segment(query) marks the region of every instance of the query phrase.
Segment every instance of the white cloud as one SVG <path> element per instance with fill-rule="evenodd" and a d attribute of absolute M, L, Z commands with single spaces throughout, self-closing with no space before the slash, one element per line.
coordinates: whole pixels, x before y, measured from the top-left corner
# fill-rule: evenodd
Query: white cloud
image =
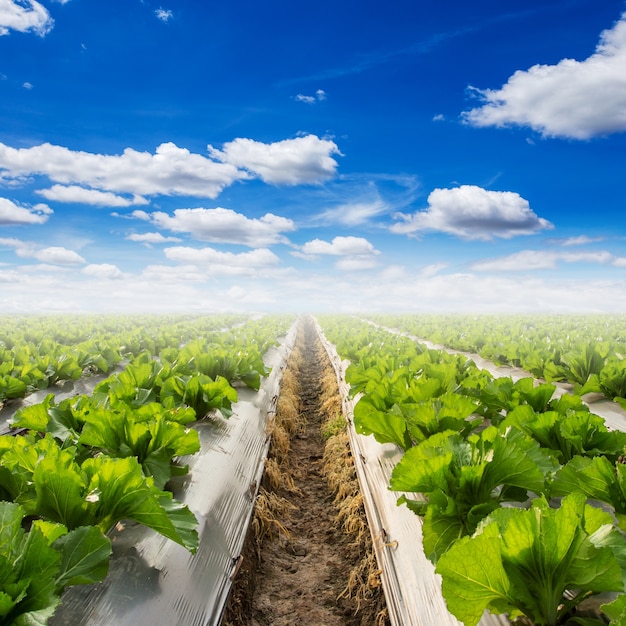
<path fill-rule="evenodd" d="M 330 155 L 340 153 L 335 142 L 309 135 L 269 144 L 241 138 L 225 144 L 222 151 L 209 146 L 210 157 L 195 154 L 170 142 L 159 145 L 154 154 L 126 148 L 121 155 L 105 155 L 71 150 L 67 148 L 46 143 L 28 148 L 13 148 L 0 142 L 0 179 L 7 182 L 20 181 L 29 176 L 42 175 L 77 192 L 76 185 L 91 187 L 88 191 L 99 190 L 104 192 L 127 193 L 135 196 L 134 203 L 141 203 L 139 197 L 149 195 L 185 195 L 208 198 L 216 198 L 223 189 L 236 181 L 249 179 L 258 174 L 267 183 L 292 185 L 318 183 L 334 175 L 338 164 Z M 47 193 L 69 194 L 59 190 Z"/>
<path fill-rule="evenodd" d="M 71 266 L 52 266 L 37 264 L 0 268 L 1 287 L 0 312 L 52 312 L 56 311 L 127 312 L 261 312 L 367 312 L 380 311 L 403 312 L 571 312 L 575 313 L 590 312 L 622 313 L 626 308 L 626 276 L 623 270 L 607 271 L 607 266 L 600 265 L 594 277 L 588 269 L 584 276 L 573 278 L 549 274 L 541 277 L 519 274 L 469 272 L 426 275 L 421 267 L 392 265 L 362 272 L 320 271 L 316 265 L 310 272 L 292 268 L 266 267 L 252 274 L 220 275 L 217 270 L 229 271 L 227 265 L 215 266 L 215 273 L 195 260 L 190 263 L 153 264 L 138 273 L 127 273 L 103 286 L 102 281 Z"/>
<path fill-rule="evenodd" d="M 526 271 L 546 269 L 556 269 L 558 262 L 574 263 L 579 262 L 602 264 L 614 263 L 615 257 L 607 251 L 573 253 L 569 252 L 532 250 L 525 250 L 510 255 L 474 263 L 470 268 L 476 271 Z"/>
<path fill-rule="evenodd" d="M 155 232 L 139 234 L 134 233 L 127 236 L 126 239 L 131 241 L 148 244 L 156 244 L 174 242 L 179 242 L 182 240 L 177 237 L 164 237 L 161 233 Z"/>
<path fill-rule="evenodd" d="M 21 247 L 24 243 L 20 240 L 12 238 L 0 238 L 0 246 L 10 247 L 15 248 Z"/>
<path fill-rule="evenodd" d="M 116 265 L 103 263 L 105 264 L 92 264 L 88 265 L 81 270 L 83 274 L 99 279 L 101 278 L 106 279 L 119 279 L 123 277 L 123 273 Z"/>
<path fill-rule="evenodd" d="M 431 277 L 435 276 L 448 267 L 448 263 L 438 263 L 430 264 L 426 266 L 421 269 L 420 274 L 423 277 Z"/>
<path fill-rule="evenodd" d="M 554 227 L 550 222 L 537 216 L 530 208 L 528 201 L 515 192 L 490 191 L 473 185 L 463 185 L 453 189 L 435 189 L 428 197 L 429 208 L 410 215 L 399 213 L 395 216 L 402 221 L 393 225 L 390 230 L 399 234 L 413 234 L 422 231 L 435 231 L 447 233 L 466 239 L 490 240 L 494 237 L 509 238 L 519 235 L 527 235 Z"/>
<path fill-rule="evenodd" d="M 295 100 L 309 104 L 313 104 L 317 102 L 326 100 L 327 96 L 325 90 L 319 89 L 315 92 L 315 96 L 311 96 L 307 95 L 299 94 L 295 96 Z"/>
<path fill-rule="evenodd" d="M 293 185 L 318 183 L 333 177 L 339 164 L 330 156 L 334 154 L 342 155 L 334 141 L 321 139 L 313 134 L 268 144 L 262 143 L 251 139 L 239 138 L 224 144 L 222 150 L 218 150 L 208 145 L 209 154 L 215 159 L 249 171 L 259 176 L 267 183 Z"/>
<path fill-rule="evenodd" d="M 144 221 L 150 221 L 151 217 L 150 214 L 142 210 L 134 210 L 130 215 L 130 217 Z"/>
<path fill-rule="evenodd" d="M 302 253 L 309 255 L 331 255 L 335 256 L 358 255 L 375 255 L 379 253 L 369 241 L 363 238 L 350 236 L 347 237 L 337 236 L 330 242 L 318 239 L 313 240 L 306 243 L 302 246 Z"/>
<path fill-rule="evenodd" d="M 108 192 L 99 191 L 78 186 L 66 186 L 57 184 L 48 189 L 37 190 L 36 193 L 51 201 L 70 203 L 78 203 L 96 206 L 117 207 L 125 207 L 137 205 L 144 205 L 150 202 L 141 196 L 136 195 L 131 199 L 127 198 Z"/>
<path fill-rule="evenodd" d="M 331 209 L 326 210 L 319 216 L 319 221 L 328 222 L 339 223 L 350 226 L 354 226 L 362 224 L 377 216 L 389 211 L 389 207 L 386 202 L 379 198 L 370 202 L 357 202 L 347 203 Z"/>
<path fill-rule="evenodd" d="M 66 185 L 78 184 L 105 191 L 142 195 L 189 195 L 214 198 L 227 186 L 238 180 L 248 178 L 248 174 L 227 163 L 220 163 L 177 146 L 171 142 L 158 145 L 155 154 L 140 152 L 127 147 L 121 155 L 105 155 L 71 150 L 67 148 L 46 143 L 28 148 L 13 148 L 0 142 L 0 175 L 4 177 L 21 178 L 32 175 L 44 175 L 56 182 Z"/>
<path fill-rule="evenodd" d="M 53 212 L 47 205 L 39 203 L 33 207 L 28 207 L 20 206 L 5 198 L 0 197 L 0 226 L 5 225 L 30 224 L 41 224 L 45 223 Z"/>
<path fill-rule="evenodd" d="M 56 265 L 73 265 L 86 263 L 85 259 L 75 252 L 64 247 L 58 247 L 54 246 L 41 249 L 37 244 L 30 242 L 25 242 L 18 239 L 10 238 L 0 238 L 0 246 L 4 246 L 14 248 L 16 255 L 21 258 L 34 258 L 44 263 Z"/>
<path fill-rule="evenodd" d="M 175 209 L 173 216 L 163 212 L 156 212 L 151 214 L 151 221 L 158 227 L 167 229 L 172 231 L 189 233 L 197 240 L 221 243 L 229 243 L 246 245 L 250 247 L 266 246 L 278 243 L 287 243 L 286 239 L 281 233 L 296 230 L 293 220 L 267 213 L 259 219 L 251 219 L 230 209 L 220 208 L 211 209 L 201 208 L 193 209 Z"/>
<path fill-rule="evenodd" d="M 166 10 L 162 8 L 158 8 L 155 12 L 156 17 L 161 21 L 165 23 L 167 23 L 173 16 L 173 14 L 171 10 Z"/>
<path fill-rule="evenodd" d="M 140 279 L 149 285 L 159 285 L 166 283 L 177 285 L 181 282 L 192 283 L 202 283 L 206 282 L 207 278 L 206 270 L 200 268 L 196 265 L 183 265 L 174 266 L 158 265 L 149 265 L 141 272 Z"/>
<path fill-rule="evenodd" d="M 46 8 L 35 0 L 0 0 L 0 36 L 9 34 L 10 29 L 25 33 L 31 31 L 42 37 L 46 35 L 53 28 L 54 22 Z"/>
<path fill-rule="evenodd" d="M 432 119 L 437 122 L 446 120 L 445 119 L 445 116 L 442 114 L 436 114 Z"/>
<path fill-rule="evenodd" d="M 86 262 L 84 258 L 79 255 L 75 252 L 64 247 L 53 246 L 32 252 L 27 256 L 31 256 L 44 263 L 48 263 L 56 265 L 73 265 L 82 264 Z M 17 252 L 19 256 L 19 249 Z"/>
<path fill-rule="evenodd" d="M 24 88 L 28 90 L 32 90 L 33 89 L 33 85 L 29 82 L 24 82 L 22 86 Z"/>
<path fill-rule="evenodd" d="M 374 257 L 367 255 L 355 256 L 344 257 L 337 260 L 335 267 L 339 270 L 348 272 L 369 270 L 373 269 L 377 266 L 377 262 Z"/>
<path fill-rule="evenodd" d="M 208 269 L 211 277 L 220 276 L 256 275 L 260 270 L 277 266 L 280 262 L 279 258 L 267 248 L 261 248 L 238 254 L 219 251 L 209 247 L 200 249 L 180 246 L 165 249 L 165 255 L 169 260 L 189 265 L 202 266 Z"/>
<path fill-rule="evenodd" d="M 594 54 L 582 61 L 564 59 L 555 65 L 536 65 L 525 71 L 516 71 L 501 89 L 473 90 L 485 102 L 483 106 L 464 112 L 462 116 L 466 122 L 479 127 L 491 126 L 502 127 L 513 125 L 528 126 L 545 136 L 583 139 L 626 131 L 626 12 L 612 28 L 603 32 Z"/>
<path fill-rule="evenodd" d="M 612 264 L 613 266 L 621 268 L 623 267 L 626 268 L 626 257 L 617 257 L 613 260 Z"/>
<path fill-rule="evenodd" d="M 322 255 L 342 257 L 334 264 L 336 268 L 343 271 L 359 271 L 372 269 L 377 266 L 376 256 L 381 253 L 365 238 L 351 236 L 345 237 L 337 236 L 330 242 L 318 239 L 307 242 L 302 246 L 301 252 L 293 254 L 301 258 L 310 259 Z"/>
<path fill-rule="evenodd" d="M 560 243 L 564 247 L 584 245 L 597 242 L 604 240 L 600 237 L 591 237 L 584 235 L 579 236 L 567 238 Z"/>

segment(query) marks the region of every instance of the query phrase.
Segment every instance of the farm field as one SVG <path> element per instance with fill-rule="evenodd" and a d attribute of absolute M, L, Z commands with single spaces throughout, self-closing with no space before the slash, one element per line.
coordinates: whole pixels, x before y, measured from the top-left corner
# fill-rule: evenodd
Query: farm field
<path fill-rule="evenodd" d="M 0 437 L 0 484 L 6 532 L 14 538 L 5 562 L 25 562 L 23 576 L 6 582 L 7 624 L 33 618 L 49 624 L 225 624 L 390 624 L 499 624 L 592 625 L 624 623 L 626 566 L 626 473 L 625 350 L 623 317 L 445 318 L 410 316 L 319 316 L 120 318 L 0 320 L 5 434 Z M 44 592 L 28 579 L 33 545 L 49 550 L 50 571 Z M 477 367 L 470 357 L 473 349 L 478 364 L 491 356 L 492 368 Z M 434 349 L 432 344 L 446 344 L 463 354 Z M 600 413 L 609 405 L 611 424 Z"/>

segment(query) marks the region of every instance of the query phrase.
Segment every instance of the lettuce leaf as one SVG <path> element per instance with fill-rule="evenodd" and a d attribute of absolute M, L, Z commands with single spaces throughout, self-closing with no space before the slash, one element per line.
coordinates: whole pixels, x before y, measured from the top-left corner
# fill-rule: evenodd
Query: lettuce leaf
<path fill-rule="evenodd" d="M 519 502 L 527 500 L 530 493 L 538 494 L 546 491 L 546 477 L 558 466 L 550 451 L 542 450 L 537 443 L 516 429 L 508 429 L 503 432 L 491 426 L 478 435 L 470 436 L 467 440 L 457 433 L 449 431 L 435 435 L 407 451 L 393 470 L 390 483 L 391 488 L 398 491 L 423 493 L 426 501 L 419 504 L 401 496 L 399 503 L 407 503 L 414 512 L 424 515 L 423 538 L 425 553 L 433 561 L 460 537 L 473 534 L 481 520 L 505 502 Z"/>
<path fill-rule="evenodd" d="M 551 509 L 544 497 L 536 499 L 529 510 L 501 508 L 491 514 L 473 537 L 465 537 L 457 542 L 440 558 L 436 570 L 442 577 L 443 595 L 451 612 L 467 626 L 475 626 L 486 608 L 495 613 L 508 613 L 511 618 L 524 615 L 536 624 L 550 626 L 564 623 L 575 605 L 592 594 L 624 590 L 619 554 L 626 549 L 626 540 L 614 526 L 610 515 L 585 504 L 585 495 L 577 493 L 564 498 L 559 509 Z M 566 594 L 567 590 L 576 592 L 573 598 Z"/>
<path fill-rule="evenodd" d="M 102 581 L 107 575 L 111 550 L 110 540 L 96 527 L 81 527 L 69 532 L 63 525 L 39 521 L 34 522 L 28 533 L 22 527 L 24 512 L 22 507 L 14 503 L 0 502 L 0 618 L 2 623 L 23 625 L 30 624 L 44 624 L 51 617 L 59 603 L 61 594 L 68 585 L 92 583 Z"/>

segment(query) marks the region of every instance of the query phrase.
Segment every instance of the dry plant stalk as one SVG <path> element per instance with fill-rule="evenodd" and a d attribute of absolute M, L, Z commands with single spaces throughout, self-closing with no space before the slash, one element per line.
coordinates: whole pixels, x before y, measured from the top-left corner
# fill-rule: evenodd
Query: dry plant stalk
<path fill-rule="evenodd" d="M 256 499 L 254 516 L 252 522 L 253 535 L 259 563 L 261 559 L 261 546 L 266 539 L 272 539 L 279 535 L 289 538 L 289 532 L 281 520 L 285 520 L 297 507 L 284 498 L 278 495 L 278 491 L 299 493 L 294 481 L 294 469 L 289 462 L 289 454 L 291 450 L 291 437 L 302 428 L 302 420 L 300 396 L 299 372 L 303 362 L 304 335 L 299 328 L 294 348 L 290 354 L 280 386 L 280 391 L 275 414 L 268 424 L 268 434 L 271 440 L 260 491 Z"/>
<path fill-rule="evenodd" d="M 324 417 L 322 431 L 327 433 L 336 431 L 339 415 L 343 420 L 343 428 L 328 437 L 323 456 L 323 472 L 331 490 L 335 495 L 334 503 L 337 508 L 336 522 L 351 539 L 351 545 L 361 557 L 350 572 L 347 585 L 339 597 L 355 599 L 358 612 L 364 602 L 370 601 L 377 596 L 380 609 L 376 616 L 376 626 L 383 626 L 388 623 L 387 610 L 384 606 L 380 574 L 376 560 L 363 504 L 363 498 L 358 484 L 347 432 L 347 425 L 343 416 L 342 405 L 336 375 L 321 344 L 319 345 L 320 357 L 326 365 L 322 381 L 322 409 Z"/>

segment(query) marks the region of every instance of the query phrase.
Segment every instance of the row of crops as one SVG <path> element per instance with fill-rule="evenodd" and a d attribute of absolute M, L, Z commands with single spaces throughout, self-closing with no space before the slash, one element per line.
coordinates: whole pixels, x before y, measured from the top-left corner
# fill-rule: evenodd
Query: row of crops
<path fill-rule="evenodd" d="M 376 315 L 369 318 L 379 324 L 425 338 L 434 343 L 468 353 L 473 353 L 500 365 L 509 365 L 522 368 L 536 377 L 551 382 L 566 382 L 572 384 L 575 394 L 599 393 L 626 407 L 626 316 L 589 315 L 550 316 L 546 315 L 519 316 L 412 315 Z"/>
<path fill-rule="evenodd" d="M 246 318 L 240 315 L 225 315 L 199 318 L 187 316 L 44 316 L 0 316 L 0 404 L 11 399 L 23 398 L 34 391 L 49 388 L 60 381 L 77 380 L 89 373 L 109 373 L 117 364 L 136 357 L 142 353 L 157 354 L 165 348 L 176 349 L 199 335 L 203 336 L 245 322 Z"/>
<path fill-rule="evenodd" d="M 70 320 L 21 318 L 0 324 L 0 365 L 3 379 L 14 391 L 19 386 L 24 393 L 4 394 L 5 411 L 15 405 L 11 433 L 0 437 L 0 624 L 45 624 L 56 611 L 65 588 L 104 580 L 112 551 L 110 531 L 130 519 L 194 553 L 198 548 L 198 519 L 190 507 L 174 498 L 168 487 L 172 480 L 184 479 L 189 469 L 180 460 L 201 451 L 200 423 L 217 415 L 227 420 L 242 389 L 260 390 L 261 380 L 270 373 L 262 357 L 288 329 L 294 319 L 274 317 L 252 320 L 234 316 L 201 318 L 107 318 Z M 119 370 L 95 382 L 92 392 L 57 400 L 54 383 L 66 376 L 73 380 L 109 370 L 116 363 Z M 42 402 L 33 403 L 10 400 L 44 388 L 50 388 Z M 48 374 L 55 363 L 56 381 Z"/>
<path fill-rule="evenodd" d="M 399 504 L 408 507 L 422 519 L 423 550 L 442 578 L 442 592 L 450 612 L 467 626 L 477 625 L 486 611 L 528 624 L 597 626 L 601 624 L 626 624 L 626 464 L 626 433 L 607 429 L 604 419 L 592 413 L 578 394 L 556 395 L 554 384 L 527 377 L 515 381 L 507 376 L 496 378 L 464 356 L 427 348 L 411 339 L 355 319 L 322 316 L 318 319 L 328 340 L 335 344 L 340 357 L 351 361 L 345 376 L 355 400 L 354 425 L 357 432 L 405 451 L 392 473 L 389 487 L 400 494 Z M 592 334 L 587 327 L 581 333 L 585 345 L 604 336 Z M 611 353 L 619 360 L 621 348 L 616 336 Z M 376 321 L 387 326 L 401 326 L 387 316 Z M 405 323 L 402 330 L 428 336 Z M 551 330 L 552 340 L 567 345 Z M 577 351 L 572 342 L 563 354 Z"/>

